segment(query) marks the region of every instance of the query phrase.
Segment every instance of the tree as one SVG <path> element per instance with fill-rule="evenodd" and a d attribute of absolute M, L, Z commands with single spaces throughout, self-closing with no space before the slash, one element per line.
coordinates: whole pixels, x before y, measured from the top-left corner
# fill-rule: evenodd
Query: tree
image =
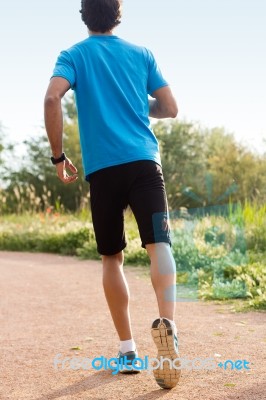
<path fill-rule="evenodd" d="M 11 157 L 14 149 L 14 144 L 12 143 L 8 143 L 7 141 L 7 137 L 3 126 L 1 122 L 0 123 L 0 169 L 1 175 L 0 177 L 1 181 L 3 180 L 7 166 L 7 159 Z"/>
<path fill-rule="evenodd" d="M 206 149 L 205 153 L 207 160 L 208 171 L 212 174 L 215 184 L 213 188 L 214 192 L 214 198 L 220 196 L 234 186 L 235 190 L 231 194 L 231 200 L 243 202 L 247 199 L 251 201 L 258 200 L 265 201 L 266 167 L 266 157 L 252 152 L 248 149 L 236 141 L 232 134 L 227 134 L 222 128 L 216 128 L 209 131 L 205 137 Z"/>
<path fill-rule="evenodd" d="M 88 183 L 84 181 L 80 151 L 78 130 L 77 117 L 74 102 L 72 97 L 65 99 L 64 108 L 64 133 L 63 137 L 64 149 L 66 153 L 77 167 L 79 172 L 79 180 L 69 185 L 65 185 L 58 179 L 55 168 L 50 162 L 51 152 L 49 143 L 46 133 L 28 140 L 24 141 L 27 153 L 27 157 L 22 163 L 18 171 L 11 171 L 8 176 L 9 184 L 7 188 L 9 195 L 9 208 L 12 208 L 12 202 L 14 203 L 17 197 L 17 203 L 23 201 L 23 194 L 29 196 L 34 197 L 41 208 L 46 208 L 52 206 L 58 208 L 61 203 L 66 210 L 75 211 L 88 202 L 88 192 L 89 190 Z M 20 196 L 14 196 L 14 189 L 19 186 L 22 192 Z M 32 188 L 31 193 L 27 190 L 28 186 Z M 31 210 L 33 205 L 29 203 Z"/>
<path fill-rule="evenodd" d="M 160 146 L 163 169 L 170 210 L 177 210 L 181 207 L 195 208 L 229 203 L 229 199 L 234 202 L 249 200 L 266 202 L 266 154 L 261 156 L 248 150 L 237 142 L 232 134 L 228 134 L 223 128 L 205 129 L 195 124 L 184 121 L 159 121 L 153 127 Z M 84 177 L 82 163 L 79 138 L 77 114 L 74 99 L 72 95 L 64 101 L 64 133 L 63 142 L 65 152 L 77 167 L 79 172 L 79 180 L 69 185 L 64 185 L 58 178 L 54 167 L 50 162 L 50 147 L 46 133 L 25 141 L 27 155 L 17 170 L 10 171 L 9 165 L 2 156 L 5 151 L 12 151 L 12 145 L 7 146 L 4 139 L 3 130 L 0 125 L 0 167 L 5 171 L 6 187 L 5 192 L 6 204 L 5 209 L 13 212 L 27 209 L 46 209 L 51 206 L 58 209 L 62 204 L 65 210 L 74 211 L 84 207 L 88 207 L 89 195 L 89 186 Z"/>
<path fill-rule="evenodd" d="M 198 205 L 198 201 L 187 195 L 189 188 L 197 191 L 200 182 L 202 182 L 206 173 L 206 162 L 203 149 L 204 144 L 203 139 L 203 135 L 198 127 L 190 123 L 173 121 L 169 123 L 159 122 L 154 126 L 154 131 L 159 141 L 160 146 L 163 169 L 170 209 L 174 210 L 180 207 L 186 207 L 190 208 Z"/>
<path fill-rule="evenodd" d="M 164 122 L 159 121 L 154 127 L 154 131 L 159 141 L 160 145 L 163 168 L 170 209 L 174 210 L 182 207 L 193 208 L 222 205 L 231 202 L 245 202 L 245 200 L 266 202 L 266 157 L 253 153 L 236 141 L 233 135 L 226 132 L 224 128 L 204 129 L 196 125 L 182 121 Z"/>
<path fill-rule="evenodd" d="M 0 123 L 0 167 L 3 163 L 2 154 L 4 149 L 4 145 L 3 143 L 4 139 L 3 128 L 1 122 Z"/>

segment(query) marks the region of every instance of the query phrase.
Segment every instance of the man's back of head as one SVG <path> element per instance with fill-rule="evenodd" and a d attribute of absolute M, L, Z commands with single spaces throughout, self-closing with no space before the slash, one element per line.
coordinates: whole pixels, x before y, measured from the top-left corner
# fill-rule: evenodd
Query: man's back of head
<path fill-rule="evenodd" d="M 95 32 L 104 33 L 112 31 L 116 26 L 120 24 L 121 20 L 121 0 L 82 0 L 80 13 L 83 21 L 88 28 L 89 32 Z"/>

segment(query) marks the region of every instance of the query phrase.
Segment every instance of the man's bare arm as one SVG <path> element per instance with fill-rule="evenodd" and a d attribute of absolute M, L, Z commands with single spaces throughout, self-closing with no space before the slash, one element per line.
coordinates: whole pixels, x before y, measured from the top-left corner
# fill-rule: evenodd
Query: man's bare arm
<path fill-rule="evenodd" d="M 63 78 L 55 77 L 51 79 L 46 95 L 44 103 L 45 113 L 45 124 L 47 133 L 51 147 L 52 153 L 55 158 L 57 158 L 61 156 L 63 148 L 62 147 L 63 125 L 63 118 L 62 111 L 61 100 L 70 87 L 69 82 Z"/>
<path fill-rule="evenodd" d="M 149 108 L 150 106 L 149 116 L 155 118 L 159 119 L 168 118 L 174 118 L 177 116 L 178 110 L 177 104 L 175 99 L 169 86 L 165 86 L 161 88 L 160 88 L 152 93 L 152 97 L 155 99 L 149 100 Z"/>
<path fill-rule="evenodd" d="M 55 77 L 51 79 L 45 98 L 44 103 L 44 111 L 45 125 L 53 156 L 55 158 L 59 158 L 63 151 L 63 117 L 61 101 L 66 92 L 70 89 L 70 84 L 66 79 L 59 77 Z M 58 176 L 62 182 L 67 183 L 74 182 L 77 178 L 77 171 L 76 167 L 72 164 L 71 160 L 67 158 L 66 160 L 56 165 L 57 172 Z M 67 167 L 74 175 L 70 176 L 65 172 Z"/>

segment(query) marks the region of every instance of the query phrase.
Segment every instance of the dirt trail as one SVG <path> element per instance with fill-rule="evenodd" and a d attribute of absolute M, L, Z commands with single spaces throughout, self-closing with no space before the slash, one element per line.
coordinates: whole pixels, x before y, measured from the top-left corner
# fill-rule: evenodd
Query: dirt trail
<path fill-rule="evenodd" d="M 213 357 L 218 361 L 245 359 L 250 362 L 250 370 L 225 370 L 218 367 L 214 370 L 183 370 L 179 385 L 171 391 L 160 389 L 155 382 L 152 374 L 144 371 L 136 375 L 112 375 L 111 371 L 79 370 L 54 369 L 54 359 L 57 354 L 61 354 L 60 358 L 73 357 L 87 357 L 91 359 L 102 355 L 108 358 L 116 356 L 118 348 L 118 341 L 109 314 L 101 286 L 101 266 L 99 262 L 91 261 L 80 261 L 74 258 L 54 255 L 0 252 L 0 372 L 1 376 L 0 399 L 25 400 L 116 399 L 147 400 L 151 399 L 206 400 L 227 399 L 258 400 L 266 398 L 266 376 L 265 372 L 266 350 L 266 314 L 260 313 L 232 314 L 228 306 L 220 306 L 198 302 L 177 304 L 176 320 L 179 331 L 181 356 L 188 359 Z M 126 274 L 131 290 L 131 309 L 135 340 L 138 346 L 139 355 L 142 359 L 147 355 L 154 357 L 157 352 L 149 333 L 151 323 L 157 316 L 155 297 L 149 281 L 141 276 L 140 269 L 126 268 Z M 77 346 L 81 350 L 70 350 Z"/>

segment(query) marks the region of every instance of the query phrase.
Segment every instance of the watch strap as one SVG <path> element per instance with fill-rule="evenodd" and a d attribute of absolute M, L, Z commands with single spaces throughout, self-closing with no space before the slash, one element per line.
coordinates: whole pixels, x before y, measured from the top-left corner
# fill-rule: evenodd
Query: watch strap
<path fill-rule="evenodd" d="M 66 157 L 64 151 L 61 156 L 58 158 L 54 158 L 52 155 L 51 160 L 52 164 L 55 165 L 64 161 L 65 159 L 66 161 Z"/>

